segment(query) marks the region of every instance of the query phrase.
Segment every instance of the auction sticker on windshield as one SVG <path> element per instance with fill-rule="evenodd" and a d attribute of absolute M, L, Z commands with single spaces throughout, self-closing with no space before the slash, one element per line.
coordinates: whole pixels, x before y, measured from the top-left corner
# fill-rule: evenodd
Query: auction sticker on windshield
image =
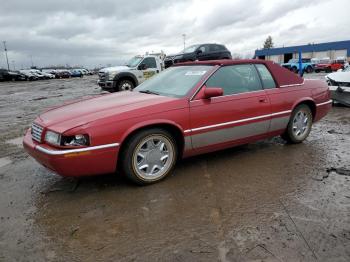
<path fill-rule="evenodd" d="M 198 76 L 203 75 L 208 71 L 188 71 L 184 74 L 187 75 L 191 75 L 196 76 L 200 75 Z"/>

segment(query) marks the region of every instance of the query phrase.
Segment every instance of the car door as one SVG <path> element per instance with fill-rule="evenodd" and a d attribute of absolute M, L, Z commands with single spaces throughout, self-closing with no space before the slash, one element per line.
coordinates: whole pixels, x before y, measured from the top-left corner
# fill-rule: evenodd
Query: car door
<path fill-rule="evenodd" d="M 208 99 L 199 99 L 197 95 L 190 103 L 191 136 L 193 148 L 195 149 L 222 144 L 263 135 L 267 133 L 270 125 L 270 114 L 271 112 L 269 99 L 262 87 L 261 81 L 254 65 L 248 64 L 243 64 L 239 65 L 232 65 L 219 68 L 206 82 L 202 88 L 211 87 L 221 87 L 224 91 L 223 96 L 215 97 Z"/>
<path fill-rule="evenodd" d="M 159 70 L 157 67 L 157 65 L 155 57 L 147 57 L 139 64 L 143 64 L 145 65 L 145 69 L 142 70 L 142 76 L 143 76 L 140 80 L 139 78 L 139 83 L 141 83 L 156 74 Z"/>

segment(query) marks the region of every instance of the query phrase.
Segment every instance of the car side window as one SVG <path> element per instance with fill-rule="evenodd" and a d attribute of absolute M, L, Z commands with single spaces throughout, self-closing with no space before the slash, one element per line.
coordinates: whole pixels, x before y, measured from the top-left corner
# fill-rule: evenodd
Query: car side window
<path fill-rule="evenodd" d="M 212 51 L 216 52 L 214 51 L 220 51 L 221 50 L 219 45 L 210 45 L 209 50 L 209 51 L 214 52 Z"/>
<path fill-rule="evenodd" d="M 146 65 L 147 68 L 157 68 L 156 62 L 154 57 L 148 57 L 146 58 L 141 62 Z"/>
<path fill-rule="evenodd" d="M 256 67 L 259 72 L 263 84 L 263 88 L 266 89 L 272 89 L 276 87 L 276 84 L 271 74 L 268 69 L 267 69 L 265 65 L 261 64 L 256 64 Z"/>
<path fill-rule="evenodd" d="M 197 49 L 202 51 L 202 53 L 204 53 L 208 52 L 208 48 L 209 49 L 207 45 L 204 45 L 200 47 Z"/>
<path fill-rule="evenodd" d="M 243 64 L 241 65 L 236 65 L 226 66 L 222 67 L 215 72 L 209 79 L 206 83 L 206 87 L 220 87 L 224 90 L 224 95 L 228 95 L 249 92 L 262 90 L 261 82 L 259 78 L 258 74 L 254 66 L 249 64 Z"/>

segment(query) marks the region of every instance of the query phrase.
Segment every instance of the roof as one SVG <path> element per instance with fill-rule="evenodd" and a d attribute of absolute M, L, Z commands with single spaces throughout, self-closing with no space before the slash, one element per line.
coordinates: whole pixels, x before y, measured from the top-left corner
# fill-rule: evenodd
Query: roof
<path fill-rule="evenodd" d="M 221 60 L 217 60 L 197 61 L 192 61 L 180 63 L 177 63 L 173 66 L 190 65 L 226 65 L 245 64 L 264 64 L 271 63 L 271 61 L 262 60 L 252 59 L 241 59 L 235 60 L 227 59 L 223 59 Z"/>
<path fill-rule="evenodd" d="M 328 43 L 310 44 L 297 46 L 283 47 L 278 48 L 264 49 L 256 50 L 255 52 L 255 56 L 278 55 L 289 53 L 295 53 L 300 51 L 303 52 L 319 52 L 331 50 L 342 50 L 346 49 L 349 57 L 350 55 L 350 40 L 345 40 L 347 41 L 327 42 Z"/>
<path fill-rule="evenodd" d="M 268 68 L 277 84 L 280 86 L 285 86 L 299 84 L 297 85 L 303 84 L 304 80 L 296 74 L 288 70 L 273 61 L 254 59 L 234 60 L 228 59 L 223 60 L 214 60 L 200 61 L 190 62 L 178 63 L 172 66 L 180 66 L 187 65 L 185 66 L 194 65 L 204 65 L 223 66 L 241 64 L 264 64 Z"/>

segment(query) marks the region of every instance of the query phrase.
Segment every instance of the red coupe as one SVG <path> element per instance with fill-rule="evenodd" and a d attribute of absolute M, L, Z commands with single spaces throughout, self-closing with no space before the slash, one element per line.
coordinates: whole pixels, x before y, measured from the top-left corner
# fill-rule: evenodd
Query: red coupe
<path fill-rule="evenodd" d="M 36 160 L 49 169 L 63 176 L 81 176 L 111 173 L 119 170 L 135 182 L 141 184 L 149 184 L 160 180 L 170 173 L 177 159 L 222 149 L 280 135 L 290 143 L 300 143 L 309 135 L 313 123 L 325 116 L 331 107 L 330 92 L 325 82 L 317 80 L 306 80 L 272 62 L 257 60 L 219 60 L 183 63 L 170 68 L 140 85 L 132 91 L 110 94 L 74 102 L 46 111 L 36 119 L 24 137 L 24 147 Z"/>

